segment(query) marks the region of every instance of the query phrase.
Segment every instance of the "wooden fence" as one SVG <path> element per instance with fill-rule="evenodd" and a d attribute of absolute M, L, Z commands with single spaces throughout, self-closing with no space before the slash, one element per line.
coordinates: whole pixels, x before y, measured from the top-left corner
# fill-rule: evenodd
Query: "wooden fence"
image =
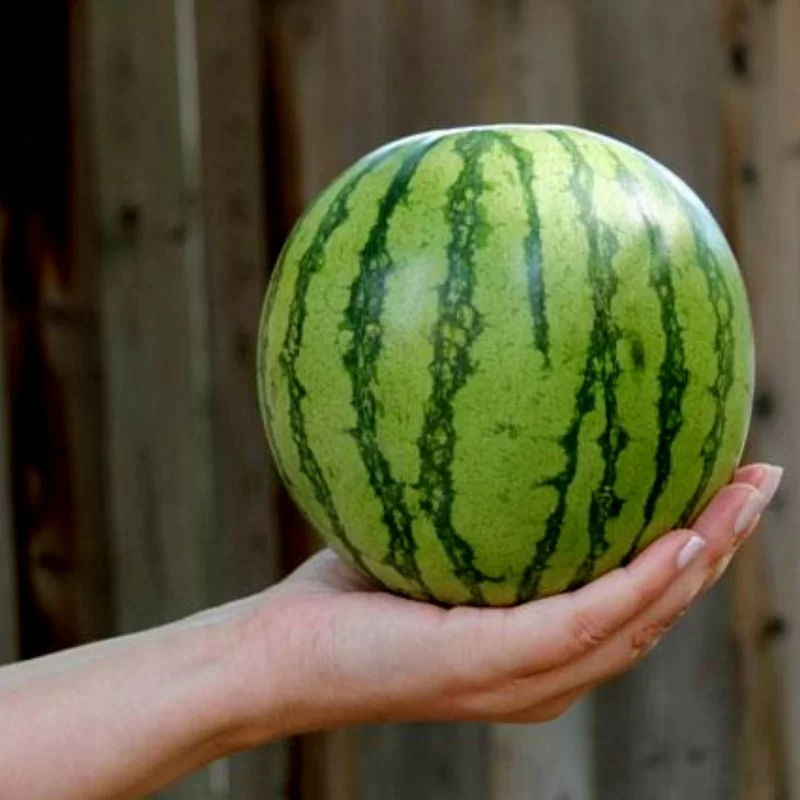
<path fill-rule="evenodd" d="M 723 222 L 741 257 L 753 303 L 759 354 L 758 383 L 750 455 L 782 463 L 789 471 L 777 504 L 732 573 L 634 673 L 597 692 L 561 719 L 546 726 L 376 725 L 297 739 L 217 763 L 164 793 L 169 798 L 388 800 L 431 797 L 440 800 L 800 800 L 800 492 L 800 364 L 800 0 L 189 0 L 74 0 L 59 11 L 44 2 L 15 3 L 0 12 L 0 86 L 7 113 L 0 135 L 0 258 L 5 365 L 0 380 L 0 661 L 152 625 L 274 582 L 312 549 L 312 540 L 286 499 L 269 463 L 254 396 L 254 337 L 265 280 L 287 230 L 310 198 L 353 159 L 388 139 L 425 128 L 489 121 L 553 121 L 582 124 L 622 137 L 670 164 L 702 194 Z"/>

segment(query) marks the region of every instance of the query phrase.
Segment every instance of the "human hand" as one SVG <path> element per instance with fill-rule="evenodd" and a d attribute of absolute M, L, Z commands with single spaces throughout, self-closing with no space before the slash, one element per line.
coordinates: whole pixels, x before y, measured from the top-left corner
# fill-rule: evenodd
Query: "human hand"
<path fill-rule="evenodd" d="M 733 483 L 720 492 L 689 531 L 675 531 L 661 538 L 629 566 L 614 571 L 579 590 L 509 609 L 443 608 L 390 595 L 368 585 L 329 552 L 318 555 L 285 580 L 265 592 L 198 613 L 166 625 L 0 669 L 0 796 L 68 799 L 141 798 L 218 757 L 282 736 L 346 724 L 387 720 L 482 720 L 502 722 L 535 722 L 554 718 L 589 689 L 634 666 L 704 590 L 717 581 L 778 487 L 781 471 L 761 464 L 740 469 Z"/>
<path fill-rule="evenodd" d="M 541 722 L 557 717 L 587 691 L 636 665 L 699 596 L 721 577 L 739 546 L 749 537 L 780 482 L 781 470 L 761 464 L 740 468 L 733 481 L 714 498 L 690 530 L 673 531 L 659 539 L 627 567 L 617 569 L 579 590 L 507 609 L 443 608 L 386 594 L 365 582 L 328 550 L 315 556 L 290 577 L 266 593 L 241 640 L 250 664 L 248 709 L 254 726 L 259 727 L 258 664 L 273 664 L 283 735 L 353 723 L 393 720 L 483 720 L 497 722 Z"/>

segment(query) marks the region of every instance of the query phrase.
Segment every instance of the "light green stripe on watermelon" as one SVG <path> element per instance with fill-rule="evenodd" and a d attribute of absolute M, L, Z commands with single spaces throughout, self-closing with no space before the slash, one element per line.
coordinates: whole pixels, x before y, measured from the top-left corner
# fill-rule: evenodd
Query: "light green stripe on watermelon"
<path fill-rule="evenodd" d="M 608 152 L 593 139 L 580 139 L 581 143 L 582 149 L 595 168 L 595 202 L 600 220 L 615 232 L 617 247 L 614 257 L 608 264 L 617 281 L 617 289 L 610 301 L 609 312 L 619 334 L 616 345 L 618 374 L 614 383 L 618 427 L 628 435 L 626 445 L 617 456 L 613 487 L 616 495 L 624 501 L 618 516 L 605 518 L 604 530 L 608 548 L 594 562 L 592 578 L 619 564 L 643 526 L 647 489 L 655 479 L 656 469 L 654 454 L 658 433 L 659 366 L 667 355 L 666 338 L 660 322 L 660 302 L 651 280 L 654 263 L 642 211 L 619 181 L 618 165 Z M 597 388 L 598 408 L 595 414 L 601 417 L 603 427 L 597 438 L 599 443 L 608 425 L 602 380 Z M 591 512 L 592 501 L 604 481 L 601 474 L 593 483 L 587 511 Z M 587 450 L 585 434 L 580 448 Z"/>
<path fill-rule="evenodd" d="M 396 210 L 408 199 L 410 184 L 422 160 L 439 137 L 422 141 L 411 149 L 381 201 L 377 217 L 360 256 L 360 271 L 352 286 L 342 328 L 352 337 L 343 359 L 352 384 L 352 404 L 357 415 L 352 432 L 369 478 L 370 487 L 382 506 L 382 520 L 389 534 L 388 554 L 385 563 L 414 585 L 421 597 L 432 598 L 416 560 L 417 543 L 412 533 L 413 515 L 407 503 L 405 486 L 395 478 L 378 439 L 378 421 L 380 410 L 376 396 L 377 369 L 383 346 L 382 316 L 388 280 L 398 267 L 388 248 L 389 227 Z"/>
<path fill-rule="evenodd" d="M 694 259 L 705 280 L 709 305 L 708 314 L 714 325 L 712 350 L 715 360 L 713 380 L 707 390 L 714 407 L 713 420 L 704 437 L 700 448 L 701 472 L 694 490 L 674 526 L 684 526 L 691 523 L 710 497 L 709 489 L 730 478 L 730 474 L 716 474 L 720 466 L 719 452 L 731 446 L 726 437 L 730 397 L 737 377 L 734 356 L 736 341 L 735 319 L 749 331 L 749 311 L 744 295 L 740 292 L 738 308 L 734 306 L 733 284 L 739 283 L 736 263 L 716 222 L 684 183 L 648 157 L 642 156 L 651 165 L 654 175 L 666 185 L 680 205 L 690 228 Z M 739 377 L 745 384 L 750 377 L 743 374 Z M 748 348 L 743 339 L 739 343 L 742 348 Z M 741 414 L 742 409 L 740 404 L 734 413 Z"/>
<path fill-rule="evenodd" d="M 291 298 L 302 255 L 310 245 L 314 234 L 332 198 L 337 195 L 345 181 L 344 176 L 327 188 L 317 200 L 309 205 L 281 249 L 268 286 L 259 324 L 259 339 L 257 353 L 257 385 L 259 405 L 263 421 L 277 470 L 292 495 L 300 495 L 294 479 L 294 470 L 283 462 L 292 448 L 285 448 L 275 441 L 276 429 L 280 422 L 274 412 L 278 410 L 284 421 L 288 418 L 288 397 L 282 371 L 277 363 L 270 363 L 270 353 L 275 354 L 274 341 L 283 341 L 292 307 Z"/>
<path fill-rule="evenodd" d="M 492 144 L 490 137 L 477 133 L 463 135 L 454 146 L 463 160 L 462 172 L 447 194 L 447 222 L 453 238 L 447 252 L 448 270 L 447 278 L 439 290 L 439 317 L 433 334 L 434 354 L 430 369 L 433 383 L 431 395 L 426 405 L 424 426 L 418 441 L 421 464 L 419 479 L 420 507 L 430 519 L 451 561 L 454 574 L 467 588 L 474 604 L 485 603 L 481 583 L 500 580 L 483 572 L 476 563 L 474 547 L 458 533 L 453 523 L 454 490 L 452 473 L 457 437 L 454 422 L 454 404 L 456 397 L 476 368 L 470 350 L 484 329 L 481 315 L 473 302 L 476 280 L 475 257 L 487 234 L 480 198 L 485 189 L 481 159 Z"/>
<path fill-rule="evenodd" d="M 288 418 L 291 436 L 299 461 L 299 469 L 310 484 L 314 499 L 325 516 L 313 521 L 330 532 L 354 565 L 367 575 L 374 577 L 374 573 L 367 565 L 360 550 L 355 546 L 341 520 L 326 476 L 314 451 L 310 445 L 304 408 L 307 391 L 299 376 L 298 364 L 302 351 L 307 315 L 307 296 L 311 283 L 325 264 L 326 250 L 332 237 L 349 219 L 348 203 L 363 179 L 375 171 L 381 164 L 395 155 L 393 148 L 365 162 L 338 190 L 330 200 L 323 216 L 316 227 L 314 236 L 299 259 L 286 326 L 278 361 L 288 392 Z M 287 468 L 281 459 L 282 469 Z"/>
<path fill-rule="evenodd" d="M 682 405 L 689 379 L 682 330 L 678 319 L 669 250 L 665 236 L 660 224 L 654 215 L 640 180 L 617 149 L 608 146 L 607 150 L 616 167 L 619 184 L 630 197 L 643 220 L 650 249 L 650 282 L 658 298 L 660 323 L 665 336 L 665 351 L 658 370 L 659 391 L 657 401 L 658 431 L 655 452 L 655 474 L 647 494 L 640 529 L 624 557 L 624 563 L 628 563 L 639 550 L 641 543 L 653 520 L 658 503 L 672 474 L 672 446 L 683 425 Z"/>
<path fill-rule="evenodd" d="M 422 464 L 418 442 L 425 420 L 426 406 L 434 387 L 430 368 L 434 355 L 434 332 L 440 316 L 439 289 L 448 279 L 448 250 L 453 240 L 447 221 L 447 192 L 455 183 L 463 168 L 463 159 L 455 149 L 453 137 L 447 137 L 422 160 L 409 187 L 407 198 L 393 213 L 387 236 L 387 248 L 396 268 L 386 279 L 386 292 L 381 319 L 382 349 L 373 386 L 379 411 L 377 441 L 397 481 L 403 485 L 406 504 L 413 517 L 412 535 L 417 548 L 416 555 L 424 581 L 436 583 L 438 600 L 449 603 L 470 602 L 470 592 L 454 573 L 449 555 L 429 517 L 421 511 L 419 479 Z M 413 593 L 414 583 L 406 581 L 406 593 Z"/>
<path fill-rule="evenodd" d="M 676 523 L 680 526 L 684 526 L 691 522 L 706 496 L 708 487 L 718 461 L 719 453 L 723 445 L 727 418 L 727 405 L 734 378 L 733 349 L 734 342 L 733 321 L 733 305 L 730 290 L 717 256 L 709 246 L 700 231 L 695 211 L 687 205 L 687 212 L 690 216 L 695 239 L 696 257 L 706 276 L 709 295 L 716 323 L 714 347 L 717 358 L 717 374 L 710 391 L 716 407 L 713 425 L 704 439 L 701 451 L 703 466 L 701 478 L 685 509 Z"/>
<path fill-rule="evenodd" d="M 523 542 L 536 539 L 552 501 L 552 489 L 535 485 L 550 474 L 553 459 L 562 458 L 562 450 L 547 437 L 548 428 L 554 432 L 562 428 L 561 411 L 564 405 L 548 402 L 556 391 L 548 391 L 551 374 L 531 334 L 532 309 L 527 292 L 529 279 L 525 243 L 530 234 L 530 221 L 516 160 L 504 139 L 495 136 L 479 160 L 484 174 L 494 176 L 481 191 L 481 213 L 485 232 L 473 255 L 474 284 L 471 303 L 480 310 L 483 330 L 470 347 L 470 359 L 475 369 L 453 400 L 453 427 L 457 434 L 451 472 L 455 500 L 452 510 L 452 525 L 473 549 L 475 562 L 486 575 L 504 577 L 502 582 L 484 581 L 480 586 L 486 604 L 507 604 L 514 601 L 516 580 L 508 565 L 527 562 L 530 550 Z M 559 334 L 551 342 L 551 357 L 559 359 L 570 346 Z M 533 439 L 541 449 L 542 458 L 532 464 L 529 455 Z M 563 398 L 570 398 L 575 387 L 561 383 L 556 388 Z M 505 519 L 503 527 L 490 542 L 485 532 L 496 528 L 499 518 Z M 557 295 L 547 297 L 556 310 L 563 299 Z M 487 475 L 506 475 L 503 481 L 489 481 Z M 561 157 L 555 142 L 549 155 Z M 542 410 L 534 416 L 530 411 L 536 405 Z M 547 244 L 557 244 L 557 234 Z"/>
<path fill-rule="evenodd" d="M 537 544 L 534 558 L 525 570 L 519 584 L 517 599 L 521 602 L 538 594 L 540 582 L 557 548 L 567 510 L 567 498 L 578 470 L 579 448 L 582 427 L 587 416 L 594 411 L 597 403 L 596 390 L 601 383 L 606 423 L 598 442 L 602 455 L 604 467 L 600 484 L 592 493 L 588 521 L 589 553 L 577 569 L 574 580 L 583 583 L 593 574 L 595 563 L 609 547 L 605 531 L 607 521 L 620 515 L 624 501 L 615 492 L 617 460 L 627 445 L 629 436 L 619 423 L 616 396 L 616 383 L 620 372 L 617 348 L 621 335 L 610 314 L 610 305 L 617 288 L 617 280 L 610 266 L 618 247 L 616 236 L 611 227 L 603 224 L 593 210 L 594 170 L 571 135 L 564 130 L 552 134 L 564 148 L 573 164 L 572 191 L 580 208 L 580 221 L 586 233 L 589 248 L 587 277 L 593 289 L 594 303 L 594 321 L 583 369 L 583 381 L 577 393 L 570 423 L 560 440 L 566 459 L 565 467 L 546 482 L 558 492 L 557 504 L 547 521 L 544 535 Z"/>
<path fill-rule="evenodd" d="M 532 318 L 534 343 L 544 357 L 546 366 L 550 366 L 548 328 L 542 257 L 541 223 L 534 186 L 534 162 L 530 151 L 518 145 L 511 134 L 496 132 L 493 137 L 513 156 L 518 174 L 519 183 L 523 196 L 528 225 L 528 231 L 524 239 L 524 262 L 527 268 L 528 292 Z"/>

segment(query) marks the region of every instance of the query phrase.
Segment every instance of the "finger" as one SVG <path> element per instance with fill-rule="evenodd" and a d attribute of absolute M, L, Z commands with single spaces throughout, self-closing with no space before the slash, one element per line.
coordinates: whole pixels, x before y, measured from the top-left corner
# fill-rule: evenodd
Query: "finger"
<path fill-rule="evenodd" d="M 737 470 L 732 481 L 738 483 L 747 483 L 760 490 L 771 500 L 779 486 L 784 472 L 782 468 L 768 464 L 758 463 L 745 466 Z"/>
<path fill-rule="evenodd" d="M 508 714 L 502 714 L 498 716 L 489 716 L 484 720 L 496 724 L 538 724 L 552 721 L 562 716 L 578 701 L 595 687 L 589 686 L 584 688 L 525 709 Z"/>
<path fill-rule="evenodd" d="M 545 671 L 570 662 L 590 651 L 613 634 L 663 594 L 706 544 L 701 537 L 690 531 L 675 531 L 658 540 L 628 566 L 609 573 L 576 592 L 549 597 L 510 609 L 488 609 L 456 608 L 448 612 L 438 639 L 441 643 L 439 650 L 442 659 L 454 667 L 461 664 L 470 664 L 466 679 L 495 686 L 498 681 L 528 676 L 535 671 Z M 476 665 L 476 644 L 482 654 L 481 665 Z"/>
<path fill-rule="evenodd" d="M 767 504 L 772 500 L 778 489 L 783 475 L 783 469 L 767 464 L 752 464 L 737 470 L 734 480 L 739 483 L 747 483 L 760 491 L 766 499 Z M 744 542 L 752 535 L 760 520 L 759 514 L 733 544 L 729 553 L 721 559 L 709 581 L 709 586 L 717 582 L 728 568 L 732 560 Z"/>
<path fill-rule="evenodd" d="M 523 707 L 531 707 L 547 700 L 577 691 L 588 685 L 599 684 L 628 670 L 647 654 L 666 632 L 685 612 L 691 603 L 702 591 L 715 560 L 724 556 L 726 549 L 746 522 L 747 515 L 757 514 L 759 503 L 762 508 L 766 497 L 747 484 L 736 484 L 725 488 L 697 523 L 707 544 L 702 553 L 680 577 L 658 599 L 609 638 L 573 663 L 516 681 L 503 689 L 506 704 L 514 702 Z"/>
<path fill-rule="evenodd" d="M 748 466 L 737 471 L 734 482 L 730 486 L 745 485 L 750 486 L 757 490 L 763 499 L 761 509 L 756 513 L 751 514 L 749 519 L 743 517 L 736 534 L 736 539 L 741 539 L 752 527 L 754 521 L 774 497 L 781 482 L 783 474 L 783 468 L 764 464 L 757 464 Z M 711 504 L 700 516 L 693 527 L 701 533 L 706 525 L 713 525 L 715 510 Z"/>
<path fill-rule="evenodd" d="M 493 658 L 493 676 L 523 677 L 570 663 L 598 647 L 663 595 L 704 549 L 704 562 L 711 566 L 728 552 L 731 540 L 730 532 L 754 488 L 744 484 L 727 487 L 714 498 L 702 515 L 699 531 L 675 531 L 658 539 L 629 565 L 610 572 L 577 591 L 548 598 L 505 611 L 500 623 L 493 622 L 483 611 L 462 616 L 463 638 L 478 638 L 487 643 L 486 658 Z M 481 623 L 479 638 L 473 628 Z"/>

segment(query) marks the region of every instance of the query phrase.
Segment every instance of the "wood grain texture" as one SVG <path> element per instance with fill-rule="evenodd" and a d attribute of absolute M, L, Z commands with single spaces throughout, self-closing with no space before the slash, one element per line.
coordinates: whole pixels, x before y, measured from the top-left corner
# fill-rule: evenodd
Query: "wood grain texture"
<path fill-rule="evenodd" d="M 50 338 L 54 362 L 64 365 L 67 405 L 67 425 L 71 433 L 69 441 L 73 452 L 73 487 L 75 502 L 76 624 L 79 642 L 88 642 L 110 635 L 114 629 L 113 575 L 111 569 L 107 495 L 102 353 L 100 330 L 100 278 L 93 224 L 94 181 L 90 113 L 91 101 L 88 95 L 85 69 L 88 43 L 87 19 L 79 0 L 70 6 L 68 35 L 69 69 L 68 98 L 70 105 L 69 165 L 70 177 L 67 218 L 71 231 L 67 256 L 70 266 L 69 289 L 47 299 L 47 308 L 54 318 Z"/>
<path fill-rule="evenodd" d="M 666 163 L 687 180 L 716 212 L 721 212 L 724 159 L 722 117 L 726 75 L 721 10 L 717 0 L 680 0 L 669 4 L 648 0 L 634 4 L 620 0 L 587 0 L 581 4 L 580 31 L 581 68 L 586 125 L 630 141 Z M 730 634 L 730 587 L 726 582 L 700 603 L 638 670 L 596 693 L 596 740 L 598 797 L 610 800 L 668 800 L 691 797 L 729 799 L 735 791 L 735 735 L 737 714 L 732 640 Z"/>
<path fill-rule="evenodd" d="M 220 517 L 213 452 L 213 389 L 208 324 L 209 311 L 203 246 L 198 101 L 193 6 L 182 1 L 130 0 L 115 3 L 88 1 L 90 82 L 96 167 L 96 184 L 109 454 L 110 501 L 119 629 L 129 632 L 179 617 L 206 606 L 211 547 Z M 200 799 L 226 795 L 226 777 L 216 768 L 198 773 L 164 793 L 163 797 Z"/>
<path fill-rule="evenodd" d="M 215 0 L 196 0 L 197 63 L 200 119 L 199 135 L 202 175 L 203 238 L 210 305 L 211 342 L 217 515 L 209 544 L 207 571 L 208 602 L 218 603 L 265 588 L 280 576 L 280 522 L 277 510 L 278 486 L 258 410 L 255 387 L 255 349 L 259 316 L 267 277 L 261 114 L 263 92 L 259 2 L 255 0 L 234 0 L 221 4 Z M 235 798 L 284 797 L 287 790 L 287 749 L 284 742 L 216 765 L 220 777 L 227 768 L 228 795 Z"/>
<path fill-rule="evenodd" d="M 582 108 L 579 77 L 580 62 L 577 47 L 577 22 L 580 4 L 573 0 L 502 0 L 490 4 L 478 1 L 474 4 L 479 33 L 479 92 L 476 102 L 475 121 L 487 123 L 507 122 L 581 124 Z"/>
<path fill-rule="evenodd" d="M 757 536 L 737 566 L 735 626 L 740 657 L 744 725 L 740 737 L 740 797 L 750 800 L 773 798 L 800 798 L 800 765 L 796 756 L 800 743 L 800 593 L 796 579 L 800 553 L 795 534 L 800 517 L 797 498 L 800 438 L 794 414 L 800 400 L 800 382 L 794 354 L 800 343 L 800 321 L 796 299 L 800 293 L 800 87 L 797 77 L 800 72 L 800 3 L 793 1 L 769 4 L 748 0 L 729 0 L 726 10 L 729 61 L 728 128 L 731 211 L 738 250 L 751 297 L 758 354 L 756 398 L 748 457 L 780 464 L 786 468 L 785 481 Z"/>
<path fill-rule="evenodd" d="M 583 114 L 579 71 L 577 14 L 579 5 L 569 0 L 506 0 L 496 3 L 477 3 L 474 7 L 480 33 L 481 65 L 475 115 L 477 122 L 505 122 L 581 124 Z M 591 800 L 594 796 L 594 747 L 592 739 L 592 702 L 591 698 L 579 702 L 565 717 L 546 725 L 516 726 L 496 726 L 491 729 L 491 797 L 497 800 L 528 800 L 533 796 L 538 800 Z"/>
<path fill-rule="evenodd" d="M 291 185 L 285 196 L 291 222 L 313 196 L 354 159 L 386 141 L 425 129 L 504 121 L 576 123 L 580 117 L 574 3 L 551 0 L 487 3 L 477 1 L 432 3 L 422 0 L 394 3 L 292 0 L 277 3 L 270 23 L 277 62 L 278 101 L 287 149 L 281 154 L 291 165 Z M 496 734 L 484 726 L 373 726 L 315 744 L 307 759 L 317 765 L 336 763 L 335 774 L 312 781 L 306 796 L 405 797 L 436 792 L 436 797 L 527 797 L 526 788 L 550 780 L 554 787 L 572 770 L 580 777 L 592 772 L 588 761 L 572 762 L 590 752 L 587 708 L 583 706 L 545 737 L 524 729 L 504 729 Z M 332 748 L 342 756 L 348 734 L 357 755 L 333 760 L 319 752 Z M 498 750 L 518 755 L 513 759 L 495 756 Z"/>
<path fill-rule="evenodd" d="M 15 551 L 13 537 L 13 517 L 9 473 L 8 469 L 10 456 L 9 447 L 10 443 L 6 405 L 6 370 L 5 347 L 0 345 L 0 665 L 15 660 L 18 655 L 17 604 Z M 0 344 L 5 343 L 2 286 L 0 282 Z M 3 245 L 6 229 L 6 219 L 4 214 L 0 213 L 0 253 L 4 250 Z"/>
<path fill-rule="evenodd" d="M 110 626 L 102 469 L 102 438 L 96 280 L 90 262 L 83 258 L 84 231 L 78 178 L 82 167 L 79 126 L 74 125 L 72 109 L 80 104 L 72 59 L 79 57 L 78 31 L 66 6 L 49 9 L 44 28 L 42 8 L 27 5 L 5 7 L 0 14 L 0 94 L 4 99 L 4 123 L 0 137 L 0 202 L 8 226 L 2 253 L 6 312 L 5 338 L 8 372 L 8 410 L 12 457 L 11 481 L 19 571 L 20 654 L 27 658 L 90 640 L 108 633 Z M 40 58 L 30 59 L 30 41 L 38 42 Z"/>
<path fill-rule="evenodd" d="M 493 728 L 492 797 L 496 800 L 572 800 L 593 800 L 596 796 L 594 778 L 595 774 L 594 743 L 591 734 L 592 702 L 583 700 L 557 720 L 542 725 L 518 726 L 497 726 Z"/>
<path fill-rule="evenodd" d="M 344 24 L 359 29 L 359 40 L 351 33 L 348 53 L 350 62 L 359 57 L 358 41 L 371 40 L 379 49 L 381 66 L 374 75 L 361 77 L 351 65 L 352 109 L 362 108 L 359 117 L 352 113 L 348 127 L 368 123 L 374 144 L 419 131 L 476 123 L 481 111 L 481 34 L 477 6 L 472 3 L 412 1 L 382 4 L 383 16 L 379 22 L 373 18 L 371 30 L 361 28 L 354 17 Z M 362 729 L 358 733 L 359 800 L 396 800 L 427 795 L 445 800 L 482 800 L 489 795 L 492 757 L 490 727 L 476 724 L 423 724 L 396 726 L 375 726 Z M 363 113 L 365 100 L 378 113 Z"/>
<path fill-rule="evenodd" d="M 445 800 L 483 800 L 489 796 L 490 784 L 490 731 L 488 726 L 460 724 L 369 725 L 359 731 L 358 746 L 358 800 L 405 800 L 418 797 L 433 797 Z"/>
<path fill-rule="evenodd" d="M 469 123 L 478 105 L 478 67 L 471 55 L 478 43 L 477 17 L 461 3 L 432 3 L 422 0 L 399 3 L 376 3 L 369 0 L 283 0 L 274 4 L 269 22 L 276 79 L 282 161 L 291 165 L 290 179 L 284 183 L 285 225 L 292 224 L 309 200 L 353 160 L 390 139 L 427 128 Z M 296 771 L 304 786 L 303 797 L 400 798 L 423 794 L 443 799 L 484 799 L 488 791 L 488 729 L 478 725 L 383 726 L 356 729 L 307 739 Z"/>
<path fill-rule="evenodd" d="M 258 321 L 267 278 L 261 118 L 259 108 L 261 97 L 261 55 L 258 49 L 258 4 L 252 0 L 235 0 L 222 6 L 212 0 L 197 0 L 197 18 L 205 258 L 207 263 L 211 316 L 216 435 L 215 458 L 219 474 L 221 520 L 215 545 L 223 561 L 209 566 L 220 570 L 209 575 L 210 592 L 224 600 L 243 591 L 256 591 L 279 577 L 279 535 L 275 504 L 277 478 L 270 459 L 257 404 L 254 371 Z"/>
<path fill-rule="evenodd" d="M 103 328 L 107 377 L 110 471 L 120 627 L 127 632 L 200 608 L 204 599 L 208 544 L 215 514 L 213 471 L 211 467 L 211 393 L 205 286 L 202 262 L 194 258 L 201 219 L 197 175 L 185 167 L 178 93 L 178 56 L 174 5 L 147 0 L 141 2 L 91 3 L 94 106 L 103 294 Z"/>

